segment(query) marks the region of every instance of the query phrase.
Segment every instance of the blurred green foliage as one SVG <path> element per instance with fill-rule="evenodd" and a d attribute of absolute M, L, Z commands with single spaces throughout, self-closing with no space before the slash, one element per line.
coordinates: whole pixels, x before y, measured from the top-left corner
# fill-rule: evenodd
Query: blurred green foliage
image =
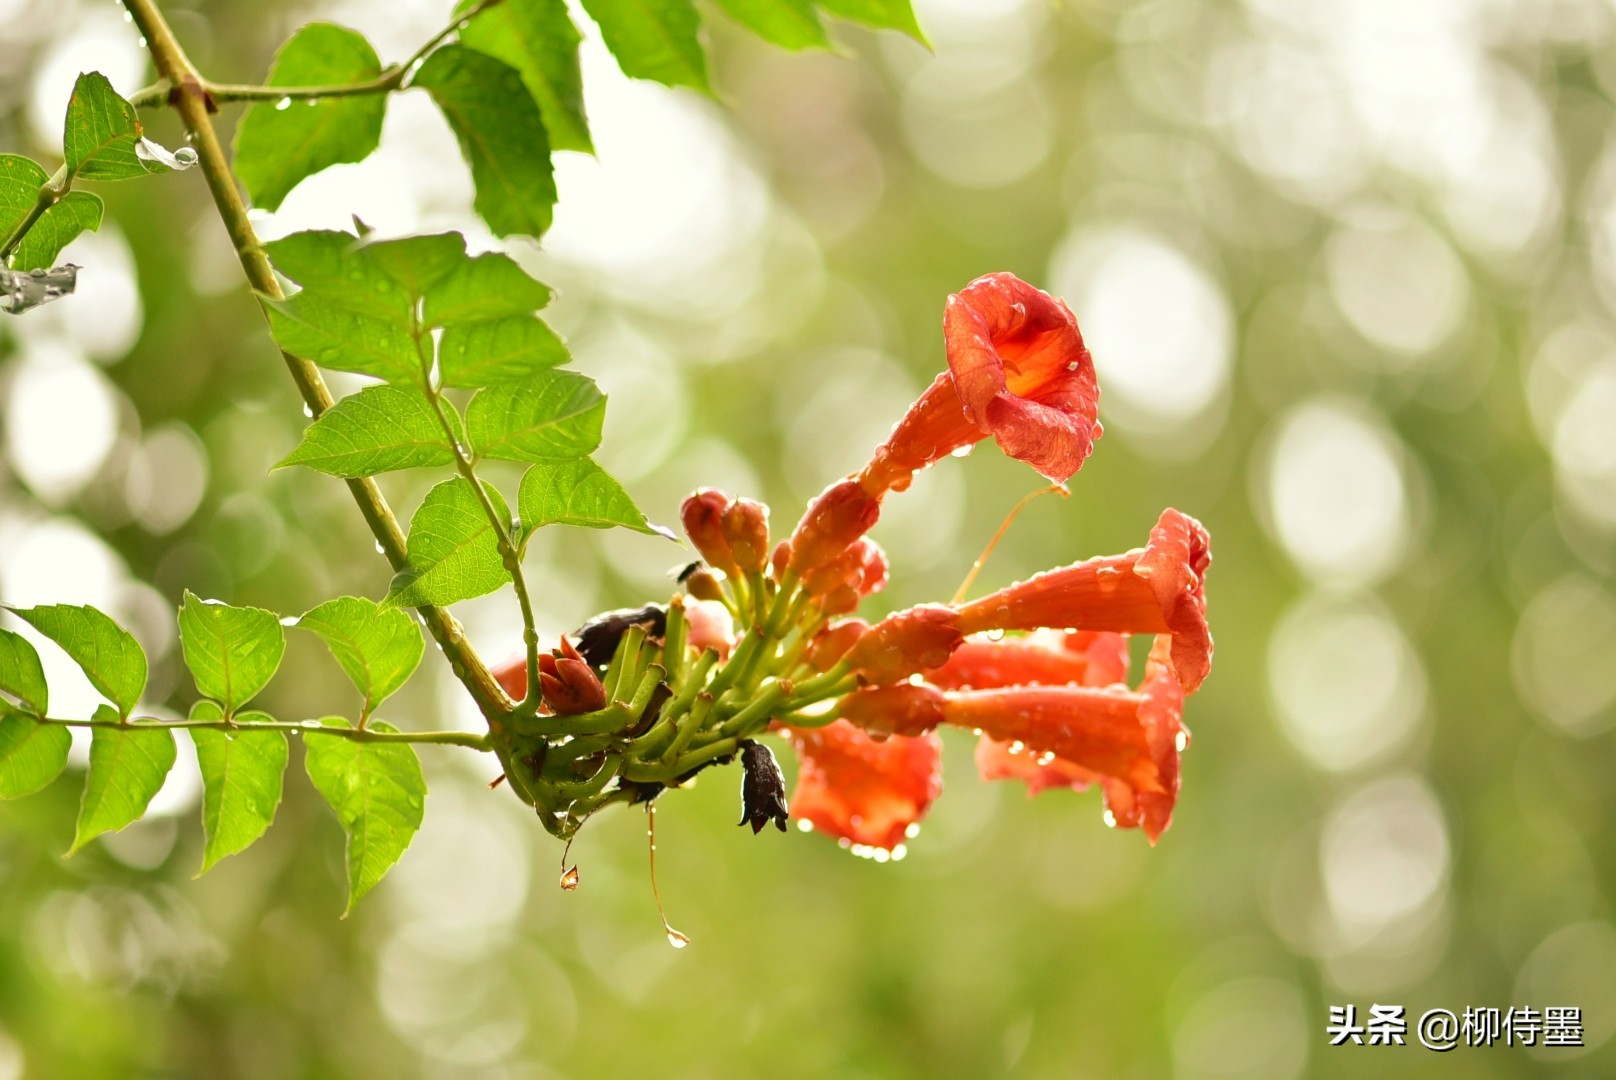
<path fill-rule="evenodd" d="M 877 867 L 817 837 L 736 830 L 737 776 L 716 772 L 659 803 L 660 892 L 692 948 L 668 949 L 649 893 L 642 815 L 618 811 L 591 823 L 574 848 L 583 887 L 558 890 L 559 852 L 473 754 L 427 748 L 427 821 L 395 872 L 344 922 L 342 836 L 308 786 L 290 782 L 276 824 L 252 851 L 191 882 L 203 850 L 196 784 L 158 796 L 159 814 L 66 860 L 83 764 L 37 797 L 0 807 L 0 1077 L 1033 1076 L 1121 1077 L 1602 1076 L 1616 1069 L 1613 898 L 1616 460 L 1606 406 L 1616 395 L 1611 159 L 1616 18 L 1603 2 L 1286 5 L 1185 0 L 934 0 L 916 6 L 932 46 L 835 27 L 844 55 L 780 53 L 714 24 L 711 80 L 724 104 L 620 80 L 586 49 L 584 87 L 600 163 L 562 154 L 556 226 L 544 249 L 509 249 L 558 291 L 553 320 L 612 399 L 601 458 L 655 522 L 703 482 L 769 501 L 780 531 L 818 488 L 854 466 L 941 366 L 942 300 L 978 274 L 1005 269 L 1069 298 L 1097 354 L 1108 432 L 1066 499 L 1034 503 L 995 554 L 977 588 L 1140 543 L 1164 504 L 1200 517 L 1214 536 L 1209 595 L 1218 659 L 1185 718 L 1194 732 L 1174 827 L 1158 846 L 1101 825 L 1098 794 L 1042 796 L 976 780 L 967 738 L 948 739 L 947 789 L 905 861 Z M 339 482 L 274 465 L 294 448 L 305 420 L 194 173 L 105 188 L 108 224 L 67 256 L 85 265 L 79 296 L 0 327 L 0 591 L 10 603 L 107 602 L 153 656 L 148 701 L 170 699 L 181 680 L 172 612 L 183 591 L 295 613 L 343 592 L 382 597 L 390 577 Z M 385 233 L 474 226 L 451 132 L 398 102 L 369 172 L 332 171 L 292 192 L 264 235 L 362 218 Z M 4 8 L 0 36 L 0 146 L 48 159 L 57 109 L 80 68 L 100 67 L 125 94 L 144 81 L 138 54 L 112 4 Z M 921 477 L 875 533 L 893 556 L 888 607 L 948 597 L 1004 513 L 1039 481 L 987 447 Z M 194 60 L 214 78 L 252 81 L 307 16 L 356 26 L 392 63 L 441 26 L 448 4 L 316 4 L 307 11 L 223 0 L 169 5 Z M 1433 1007 L 1581 1005 L 1589 1050 L 1508 1048 L 1328 1047 L 1328 1005 Z M 601 609 L 664 597 L 677 552 L 656 537 L 546 529 L 529 551 L 543 630 L 554 635 Z M 358 709 L 340 670 L 308 635 L 292 635 L 283 670 L 257 702 L 283 718 Z M 475 713 L 433 657 L 380 713 L 403 727 L 475 725 Z M 491 662 L 519 647 L 519 624 L 507 593 L 461 605 L 471 636 Z M 390 475 L 383 485 L 402 514 L 424 496 L 424 481 Z M 147 134 L 178 146 L 173 118 L 154 114 Z"/>

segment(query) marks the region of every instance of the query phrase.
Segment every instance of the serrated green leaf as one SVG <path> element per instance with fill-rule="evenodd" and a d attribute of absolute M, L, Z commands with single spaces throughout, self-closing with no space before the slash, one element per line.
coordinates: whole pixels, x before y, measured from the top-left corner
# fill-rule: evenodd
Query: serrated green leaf
<path fill-rule="evenodd" d="M 317 634 L 325 641 L 333 656 L 365 698 L 364 714 L 369 715 L 384 700 L 401 687 L 418 666 L 424 651 L 424 641 L 417 621 L 400 608 L 384 608 L 370 600 L 356 597 L 340 597 L 324 603 L 302 616 L 296 625 Z"/>
<path fill-rule="evenodd" d="M 383 606 L 446 605 L 495 591 L 511 579 L 498 550 L 497 534 L 469 482 L 458 476 L 433 487 L 411 520 L 406 565 L 395 577 Z M 498 490 L 485 483 L 484 487 L 501 518 L 509 519 L 508 507 Z"/>
<path fill-rule="evenodd" d="M 463 44 L 505 62 L 518 71 L 540 109 L 553 148 L 593 152 L 585 114 L 578 50 L 581 38 L 568 15 L 565 0 L 505 0 L 476 16 L 458 35 Z M 479 0 L 461 0 L 456 9 L 457 17 L 477 5 Z"/>
<path fill-rule="evenodd" d="M 42 166 L 27 157 L 13 154 L 0 154 L 0 240 L 8 237 L 34 207 L 39 196 L 39 190 L 49 179 Z"/>
<path fill-rule="evenodd" d="M 127 717 L 137 704 L 146 684 L 147 662 L 144 652 L 136 639 L 104 613 L 90 606 L 52 605 L 25 609 L 13 609 L 14 613 L 63 649 L 84 672 L 94 687 L 117 707 L 120 717 Z"/>
<path fill-rule="evenodd" d="M 534 317 L 527 316 L 453 324 L 444 329 L 439 345 L 438 360 L 440 381 L 444 386 L 470 388 L 527 379 L 534 374 L 567 363 L 571 356 L 558 336 L 545 323 Z"/>
<path fill-rule="evenodd" d="M 90 760 L 73 842 L 66 855 L 70 857 L 91 840 L 104 833 L 120 830 L 143 815 L 175 762 L 176 750 L 172 732 L 159 724 L 135 724 L 119 727 L 93 727 Z M 104 706 L 97 710 L 97 719 L 117 719 L 115 712 Z"/>
<path fill-rule="evenodd" d="M 283 777 L 288 761 L 288 741 L 283 731 L 251 729 L 253 721 L 271 719 L 265 714 L 251 710 L 235 717 L 242 726 L 239 730 L 189 729 L 196 751 L 203 782 L 203 825 L 206 840 L 199 877 L 223 858 L 242 851 L 262 836 L 273 820 L 282 796 Z M 203 700 L 195 704 L 190 717 L 200 720 L 222 720 L 223 712 L 215 702 Z"/>
<path fill-rule="evenodd" d="M 48 714 L 48 693 L 47 684 L 37 652 L 27 640 L 15 632 L 0 629 L 0 691 L 17 699 L 26 710 L 36 716 L 43 717 Z"/>
<path fill-rule="evenodd" d="M 429 327 L 443 327 L 455 324 L 529 315 L 546 306 L 551 298 L 551 289 L 530 277 L 511 257 L 497 253 L 485 253 L 460 262 L 451 272 L 427 291 L 423 307 L 423 322 Z"/>
<path fill-rule="evenodd" d="M 361 254 L 362 241 L 350 233 L 326 230 L 310 230 L 290 234 L 264 245 L 265 251 L 277 271 L 323 302 L 368 318 L 406 328 L 410 327 L 416 299 L 403 289 L 378 265 Z"/>
<path fill-rule="evenodd" d="M 689 86 L 709 93 L 704 52 L 699 40 L 700 19 L 691 0 L 582 0 L 584 9 L 600 27 L 602 37 L 624 73 L 632 77 L 652 80 L 671 86 Z"/>
<path fill-rule="evenodd" d="M 456 135 L 472 173 L 476 193 L 473 207 L 497 236 L 520 234 L 538 237 L 549 227 L 556 198 L 547 133 L 540 113 L 517 70 L 502 61 L 462 46 L 450 45 L 434 50 L 417 71 L 410 85 L 428 90 Z"/>
<path fill-rule="evenodd" d="M 369 374 L 392 382 L 420 385 L 424 379 L 421 356 L 407 326 L 360 314 L 332 300 L 329 293 L 307 289 L 284 301 L 261 297 L 276 343 L 287 352 L 330 369 Z"/>
<path fill-rule="evenodd" d="M 250 105 L 242 117 L 234 139 L 235 170 L 255 206 L 274 211 L 292 189 L 304 179 L 332 165 L 362 161 L 379 146 L 388 95 L 380 93 Z M 358 32 L 328 23 L 313 23 L 300 28 L 277 52 L 266 81 L 269 86 L 296 87 L 336 85 L 363 82 L 381 75 L 381 62 L 369 42 Z"/>
<path fill-rule="evenodd" d="M 188 167 L 196 162 L 196 153 L 187 147 L 172 155 L 164 148 L 143 138 L 141 124 L 132 105 L 117 94 L 106 77 L 97 71 L 78 76 L 68 107 L 64 130 L 64 153 L 69 179 L 120 180 Z"/>
<path fill-rule="evenodd" d="M 337 816 L 345 833 L 348 898 L 344 916 L 351 912 L 355 903 L 382 879 L 407 848 L 423 819 L 426 785 L 415 750 L 407 744 L 363 743 L 310 730 L 304 737 L 306 769 L 311 782 Z M 334 717 L 321 720 L 327 727 L 349 727 L 346 721 Z M 369 730 L 393 731 L 397 730 L 378 721 Z"/>
<path fill-rule="evenodd" d="M 219 702 L 229 716 L 262 690 L 277 670 L 285 648 L 284 631 L 276 615 L 266 610 L 250 607 L 234 607 L 215 601 L 205 601 L 186 589 L 179 613 L 180 638 L 184 660 L 202 694 Z"/>
<path fill-rule="evenodd" d="M 454 461 L 449 439 L 429 399 L 419 390 L 389 385 L 369 386 L 342 400 L 317 418 L 305 431 L 299 446 L 275 467 L 301 465 L 336 477 L 353 478 L 408 468 L 449 465 Z M 450 402 L 442 403 L 457 434 L 462 428 Z"/>
<path fill-rule="evenodd" d="M 33 794 L 49 784 L 64 770 L 71 740 L 67 726 L 41 723 L 29 717 L 12 714 L 0 717 L 0 799 L 13 799 Z"/>
<path fill-rule="evenodd" d="M 535 464 L 524 475 L 519 488 L 518 506 L 524 538 L 540 527 L 552 524 L 566 524 L 592 528 L 624 527 L 647 533 L 666 533 L 651 525 L 619 483 L 589 458 L 576 458 Z"/>
<path fill-rule="evenodd" d="M 819 7 L 832 15 L 868 26 L 875 29 L 888 29 L 900 31 L 923 44 L 927 43 L 912 10 L 911 0 L 815 0 Z"/>
<path fill-rule="evenodd" d="M 592 380 L 573 371 L 543 371 L 520 383 L 504 383 L 479 392 L 469 404 L 466 418 L 468 439 L 478 457 L 522 461 L 534 461 L 585 456 L 599 446 L 606 400 Z"/>
<path fill-rule="evenodd" d="M 718 0 L 719 6 L 733 19 L 765 40 L 787 49 L 828 48 L 830 43 L 823 26 L 810 0 Z"/>
<path fill-rule="evenodd" d="M 82 232 L 98 230 L 103 218 L 103 202 L 97 195 L 81 191 L 70 191 L 43 212 L 14 251 L 11 259 L 13 268 L 20 270 L 52 267 L 62 250 Z"/>

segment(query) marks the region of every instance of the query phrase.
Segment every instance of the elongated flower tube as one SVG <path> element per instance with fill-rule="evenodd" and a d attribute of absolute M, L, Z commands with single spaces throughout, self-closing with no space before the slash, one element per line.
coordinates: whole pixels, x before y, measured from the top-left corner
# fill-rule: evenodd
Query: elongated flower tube
<path fill-rule="evenodd" d="M 1016 778 L 1026 781 L 1032 793 L 1056 786 L 1081 787 L 1097 780 L 1103 785 L 1112 819 L 1119 827 L 1141 827 L 1153 844 L 1170 823 L 1180 784 L 1179 757 L 1189 738 L 1181 723 L 1184 693 L 1170 661 L 1170 638 L 1158 637 L 1138 691 L 1121 687 L 1035 686 L 949 692 L 942 710 L 947 723 L 980 730 L 998 746 L 979 745 L 977 761 L 985 779 Z"/>
<path fill-rule="evenodd" d="M 950 372 L 933 383 L 899 423 L 859 476 L 867 488 L 903 490 L 913 474 L 956 450 L 992 435 L 1007 455 L 1026 462 L 1053 481 L 1064 482 L 1079 470 L 1102 431 L 1097 419 L 1099 393 L 1091 358 L 1071 311 L 1061 301 L 1005 272 L 980 277 L 946 301 L 944 334 Z"/>
<path fill-rule="evenodd" d="M 1093 559 L 1039 574 L 959 607 L 959 626 L 964 633 L 1048 627 L 1132 633 L 1163 633 L 1171 635 L 1171 662 L 1186 693 L 1195 691 L 1210 669 L 1213 646 L 1205 612 L 1205 574 L 1211 560 L 1209 535 L 1198 521 L 1171 508 L 1163 512 L 1145 547 L 1120 555 Z"/>
<path fill-rule="evenodd" d="M 941 791 L 941 743 L 933 733 L 914 738 L 896 736 L 880 742 L 843 719 L 823 727 L 788 729 L 801 761 L 790 807 L 791 816 L 811 824 L 814 829 L 856 847 L 893 851 L 908 837 Z"/>
<path fill-rule="evenodd" d="M 1072 313 L 1063 302 L 1005 272 L 981 277 L 950 297 L 945 307 L 944 333 L 948 367 L 915 402 L 862 470 L 828 488 L 811 503 L 789 541 L 789 566 L 801 573 L 835 558 L 875 524 L 886 492 L 907 489 L 915 473 L 991 435 L 1008 455 L 1028 463 L 1051 480 L 1064 482 L 1079 470 L 1102 430 L 1097 418 L 1099 394 L 1091 358 Z"/>
<path fill-rule="evenodd" d="M 1106 632 L 1038 630 L 1026 636 L 993 640 L 978 635 L 967 639 L 942 666 L 924 672 L 926 681 L 942 689 L 992 688 L 1032 684 L 1102 686 L 1126 681 L 1129 663 L 1126 635 Z"/>
<path fill-rule="evenodd" d="M 845 659 L 866 683 L 888 684 L 945 663 L 951 654 L 964 640 L 958 614 L 946 605 L 921 605 L 892 614 L 869 629 L 848 652 Z"/>

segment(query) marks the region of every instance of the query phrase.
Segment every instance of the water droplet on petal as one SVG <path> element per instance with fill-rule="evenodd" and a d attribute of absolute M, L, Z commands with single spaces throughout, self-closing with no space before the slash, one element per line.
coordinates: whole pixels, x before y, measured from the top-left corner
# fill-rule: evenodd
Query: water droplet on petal
<path fill-rule="evenodd" d="M 575 891 L 579 887 L 580 877 L 578 867 L 575 865 L 566 869 L 560 877 L 559 886 L 565 891 Z"/>
<path fill-rule="evenodd" d="M 965 445 L 957 448 L 951 451 L 951 456 L 958 458 L 964 458 L 969 456 L 974 449 L 975 443 L 968 443 Z"/>
<path fill-rule="evenodd" d="M 669 927 L 667 930 L 667 937 L 671 946 L 677 949 L 681 949 L 690 944 L 691 940 L 688 936 L 679 931 Z"/>

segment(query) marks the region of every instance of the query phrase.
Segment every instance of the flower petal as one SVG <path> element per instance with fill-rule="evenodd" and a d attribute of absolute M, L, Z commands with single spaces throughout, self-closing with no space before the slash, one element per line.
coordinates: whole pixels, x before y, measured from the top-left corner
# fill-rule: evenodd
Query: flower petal
<path fill-rule="evenodd" d="M 790 807 L 791 816 L 810 822 L 815 829 L 849 843 L 891 851 L 903 842 L 941 791 L 941 743 L 933 733 L 915 738 L 896 736 L 881 742 L 874 739 L 843 719 L 822 728 L 789 729 L 801 763 Z"/>

